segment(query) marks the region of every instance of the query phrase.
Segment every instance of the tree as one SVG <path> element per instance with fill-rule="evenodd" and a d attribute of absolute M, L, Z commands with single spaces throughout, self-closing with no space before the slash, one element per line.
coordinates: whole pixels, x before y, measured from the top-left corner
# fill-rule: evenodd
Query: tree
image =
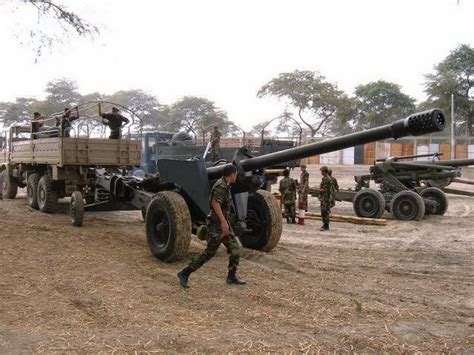
<path fill-rule="evenodd" d="M 474 73 L 474 49 L 468 45 L 464 44 L 458 47 L 449 54 L 442 62 L 435 66 L 435 73 L 425 75 L 426 80 L 425 85 L 425 91 L 428 95 L 428 99 L 427 104 L 441 108 L 445 112 L 450 112 L 451 100 L 451 95 L 454 94 L 455 118 L 455 122 L 459 131 L 467 133 L 472 137 L 474 134 L 474 81 L 473 77 Z"/>
<path fill-rule="evenodd" d="M 14 6 L 16 10 L 21 9 L 22 24 L 21 28 L 27 28 L 26 34 L 22 35 L 35 50 L 36 60 L 41 56 L 44 50 L 52 48 L 54 44 L 61 43 L 66 39 L 73 35 L 81 37 L 93 36 L 100 32 L 97 26 L 93 25 L 81 17 L 76 13 L 68 9 L 63 5 L 51 0 L 23 0 L 20 2 L 16 2 Z M 36 11 L 35 16 L 27 16 L 28 6 Z M 10 2 L 0 2 L 0 5 L 6 6 Z M 60 27 L 58 32 L 58 24 Z"/>
<path fill-rule="evenodd" d="M 0 103 L 0 120 L 3 124 L 4 127 L 8 127 L 14 124 L 24 124 L 28 122 L 32 119 L 34 111 L 33 110 L 33 106 L 36 102 L 36 100 L 32 98 L 17 98 L 15 102 L 11 103 L 12 102 Z"/>
<path fill-rule="evenodd" d="M 299 120 L 306 126 L 312 138 L 318 133 L 327 131 L 331 120 L 337 119 L 337 111 L 340 100 L 345 99 L 346 95 L 342 91 L 338 90 L 336 85 L 327 81 L 325 77 L 316 72 L 296 70 L 290 73 L 281 73 L 278 77 L 271 80 L 260 89 L 257 94 L 258 97 L 273 96 L 284 99 L 296 110 Z"/>
<path fill-rule="evenodd" d="M 401 92 L 401 88 L 399 85 L 381 80 L 375 82 L 371 82 L 367 84 L 358 86 L 355 91 L 355 98 L 357 102 L 357 120 L 356 124 L 358 129 L 368 129 L 390 123 L 397 119 L 407 116 L 415 110 L 415 100 L 409 96 Z"/>
<path fill-rule="evenodd" d="M 196 137 L 200 134 L 205 134 L 210 131 L 215 124 L 219 125 L 222 132 L 226 134 L 232 126 L 232 122 L 227 119 L 227 114 L 215 106 L 214 102 L 204 98 L 189 96 L 185 96 L 170 107 L 170 118 L 172 122 L 179 122 L 179 126 L 183 128 L 188 133 L 192 132 Z"/>
<path fill-rule="evenodd" d="M 64 111 L 64 108 L 69 107 L 69 108 L 78 104 L 81 102 L 81 95 L 77 91 L 77 86 L 76 82 L 68 79 L 62 78 L 47 83 L 45 91 L 48 94 L 45 101 L 46 106 L 45 107 L 47 114 L 59 113 Z"/>

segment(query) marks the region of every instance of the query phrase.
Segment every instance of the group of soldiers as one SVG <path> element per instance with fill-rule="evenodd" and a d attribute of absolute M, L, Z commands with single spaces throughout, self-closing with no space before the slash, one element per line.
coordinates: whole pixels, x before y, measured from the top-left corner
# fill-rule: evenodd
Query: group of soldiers
<path fill-rule="evenodd" d="M 300 165 L 301 172 L 299 182 L 291 178 L 289 169 L 285 169 L 284 173 L 284 177 L 280 182 L 279 189 L 284 207 L 284 215 L 288 223 L 296 224 L 296 201 L 298 192 L 298 207 L 307 211 L 308 207 L 309 179 L 309 174 L 306 165 Z M 339 190 L 337 179 L 332 176 L 332 170 L 325 166 L 320 167 L 322 178 L 319 188 L 313 189 L 317 194 L 320 201 L 321 213 L 323 225 L 319 230 L 324 231 L 329 230 L 330 214 L 331 208 L 335 206 L 335 192 Z"/>
<path fill-rule="evenodd" d="M 102 119 L 102 124 L 109 126 L 110 130 L 109 139 L 121 139 L 121 131 L 124 126 L 129 123 L 129 119 L 120 114 L 120 110 L 114 106 L 111 113 L 102 113 L 100 102 L 98 105 L 99 115 Z M 58 136 L 70 137 L 70 132 L 72 128 L 72 122 L 80 118 L 78 106 L 74 106 L 74 114 L 72 114 L 72 109 L 67 107 L 65 108 L 62 116 L 57 116 L 55 119 L 55 127 L 57 128 Z M 39 112 L 34 112 L 33 119 L 31 125 L 32 138 L 36 139 L 45 119 Z"/>

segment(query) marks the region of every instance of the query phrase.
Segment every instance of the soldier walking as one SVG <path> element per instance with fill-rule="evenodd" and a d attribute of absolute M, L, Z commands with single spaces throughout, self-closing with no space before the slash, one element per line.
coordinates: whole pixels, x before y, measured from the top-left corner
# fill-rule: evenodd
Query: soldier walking
<path fill-rule="evenodd" d="M 226 283 L 231 284 L 242 285 L 247 283 L 237 277 L 236 273 L 240 257 L 240 247 L 236 238 L 228 222 L 229 218 L 229 214 L 232 204 L 232 198 L 230 185 L 236 182 L 237 174 L 237 170 L 235 166 L 231 165 L 225 165 L 223 172 L 223 177 L 216 182 L 213 187 L 210 194 L 210 212 L 207 218 L 207 225 L 208 231 L 207 242 L 207 246 L 204 252 L 189 263 L 190 264 L 177 274 L 180 284 L 184 288 L 188 288 L 188 279 L 191 273 L 197 270 L 215 255 L 221 243 L 225 246 L 229 255 L 228 272 Z"/>
<path fill-rule="evenodd" d="M 214 127 L 210 137 L 211 149 L 210 153 L 211 159 L 214 162 L 218 160 L 219 158 L 220 143 L 221 133 L 219 130 L 217 125 Z"/>
<path fill-rule="evenodd" d="M 339 191 L 339 187 L 338 182 L 336 178 L 332 176 L 332 169 L 329 168 L 328 170 L 328 174 L 331 179 L 332 183 L 333 193 L 332 192 L 331 208 L 335 206 L 335 192 L 337 192 Z"/>
<path fill-rule="evenodd" d="M 304 206 L 304 208 L 307 212 L 308 204 L 309 181 L 309 174 L 306 169 L 307 169 L 307 167 L 304 163 L 300 166 L 301 172 L 299 183 L 299 203 L 303 202 Z"/>
<path fill-rule="evenodd" d="M 329 170 L 327 166 L 323 166 L 320 168 L 322 179 L 318 190 L 319 194 L 320 205 L 323 224 L 319 231 L 324 231 L 329 230 L 330 214 L 331 202 L 333 198 L 333 186 L 332 181 L 328 174 L 328 170 Z"/>
<path fill-rule="evenodd" d="M 115 107 L 112 108 L 112 113 L 102 113 L 100 103 L 98 104 L 99 114 L 103 119 L 102 123 L 110 127 L 110 131 L 109 139 L 121 139 L 121 133 L 122 129 L 125 125 L 129 123 L 129 119 L 123 116 L 119 113 L 119 109 Z"/>
<path fill-rule="evenodd" d="M 279 190 L 281 194 L 283 204 L 284 204 L 285 213 L 284 214 L 288 223 L 296 224 L 296 219 L 295 221 L 296 213 L 295 205 L 296 201 L 296 197 L 297 185 L 295 181 L 289 177 L 290 172 L 289 169 L 285 169 L 284 174 L 284 178 L 280 181 Z"/>

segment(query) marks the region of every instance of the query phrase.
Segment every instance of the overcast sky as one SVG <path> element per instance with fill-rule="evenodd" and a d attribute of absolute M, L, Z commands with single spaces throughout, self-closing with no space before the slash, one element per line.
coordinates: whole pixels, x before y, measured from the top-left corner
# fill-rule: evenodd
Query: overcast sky
<path fill-rule="evenodd" d="M 20 96 L 43 98 L 45 84 L 54 79 L 64 77 L 77 81 L 81 94 L 97 91 L 108 94 L 121 89 L 142 89 L 156 95 L 162 103 L 169 104 L 185 95 L 201 96 L 212 100 L 229 114 L 229 118 L 247 129 L 257 122 L 276 117 L 285 106 L 276 100 L 255 98 L 261 86 L 281 72 L 299 70 L 317 70 L 351 95 L 355 86 L 382 79 L 400 84 L 403 91 L 420 101 L 424 99 L 423 76 L 460 44 L 474 45 L 474 0 L 286 0 L 242 0 L 236 1 L 208 0 L 170 1 L 80 0 L 57 0 L 101 28 L 101 34 L 94 39 L 73 39 L 61 47 L 54 47 L 54 53 L 45 53 L 35 65 L 33 49 L 18 44 L 22 38 L 22 28 L 31 26 L 37 20 L 31 5 L 21 5 L 17 11 L 11 12 L 12 2 L 0 1 L 4 6 L 0 6 L 0 101 L 8 101 Z"/>

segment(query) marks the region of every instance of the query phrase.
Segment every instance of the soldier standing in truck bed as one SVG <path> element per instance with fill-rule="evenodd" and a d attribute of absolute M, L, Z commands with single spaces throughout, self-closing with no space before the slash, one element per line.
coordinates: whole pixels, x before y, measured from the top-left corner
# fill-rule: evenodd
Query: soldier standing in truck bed
<path fill-rule="evenodd" d="M 301 172 L 299 183 L 299 203 L 303 202 L 304 204 L 304 208 L 307 212 L 308 204 L 309 181 L 309 174 L 306 169 L 307 169 L 307 165 L 303 164 L 300 166 Z"/>
<path fill-rule="evenodd" d="M 37 133 L 41 130 L 39 129 L 43 126 L 43 122 L 40 121 L 43 119 L 44 119 L 39 112 L 34 112 L 34 114 L 33 119 L 31 123 L 31 127 L 32 139 L 37 139 Z"/>
<path fill-rule="evenodd" d="M 57 117 L 56 120 L 56 126 L 60 131 L 60 136 L 69 137 L 70 137 L 71 125 L 71 123 L 75 120 L 79 119 L 79 111 L 77 105 L 75 108 L 75 115 L 71 117 L 71 109 L 66 107 L 64 110 L 64 113 L 62 117 Z"/>
<path fill-rule="evenodd" d="M 288 168 L 284 172 L 284 178 L 280 181 L 279 190 L 281 194 L 282 202 L 284 206 L 287 223 L 291 223 L 295 224 L 296 222 L 295 217 L 296 219 L 296 208 L 295 210 L 296 197 L 297 185 L 295 181 L 288 176 L 290 172 Z"/>
<path fill-rule="evenodd" d="M 112 108 L 112 113 L 101 113 L 101 107 L 100 102 L 98 106 L 99 108 L 99 115 L 103 118 L 102 123 L 110 127 L 110 134 L 109 139 L 121 139 L 121 133 L 122 127 L 129 123 L 128 119 L 120 114 L 118 109 L 115 107 Z"/>
<path fill-rule="evenodd" d="M 184 288 L 188 288 L 188 279 L 191 273 L 197 270 L 214 256 L 219 248 L 220 244 L 224 244 L 227 249 L 229 256 L 227 283 L 232 284 L 242 285 L 247 282 L 239 279 L 236 275 L 240 257 L 240 247 L 228 221 L 230 211 L 232 204 L 232 198 L 230 185 L 236 182 L 237 174 L 237 168 L 233 165 L 226 165 L 223 170 L 223 177 L 215 183 L 210 193 L 210 212 L 207 218 L 207 226 L 208 230 L 207 241 L 207 246 L 204 252 L 200 255 L 192 260 L 189 265 L 177 274 L 180 284 Z"/>

